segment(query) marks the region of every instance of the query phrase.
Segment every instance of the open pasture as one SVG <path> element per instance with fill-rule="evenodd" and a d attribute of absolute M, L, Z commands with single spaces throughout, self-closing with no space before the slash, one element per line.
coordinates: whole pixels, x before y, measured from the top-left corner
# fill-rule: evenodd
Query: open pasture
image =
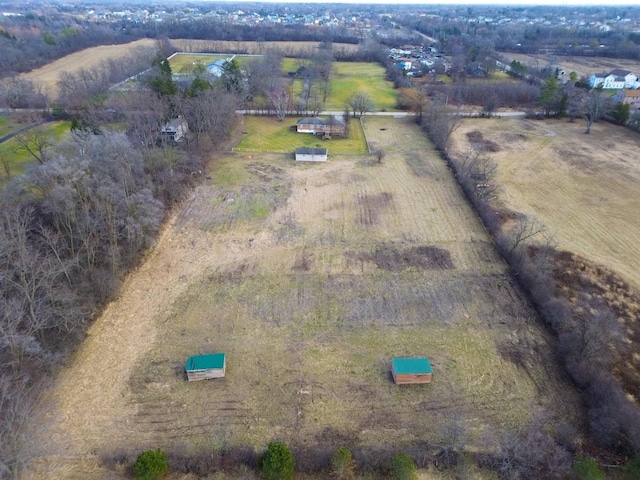
<path fill-rule="evenodd" d="M 516 60 L 528 67 L 543 68 L 550 64 L 554 69 L 556 66 L 565 70 L 567 76 L 570 72 L 575 71 L 579 77 L 588 77 L 593 73 L 598 73 L 607 72 L 618 68 L 632 71 L 637 74 L 640 74 L 640 61 L 631 59 L 613 58 L 593 56 L 561 56 L 545 55 L 521 54 L 506 52 L 503 55 L 508 58 L 508 61 Z"/>
<path fill-rule="evenodd" d="M 60 74 L 65 71 L 75 72 L 82 68 L 88 69 L 100 65 L 103 61 L 124 56 L 139 48 L 156 48 L 156 42 L 152 39 L 142 39 L 127 44 L 109 45 L 88 48 L 66 56 L 42 67 L 21 75 L 25 78 L 38 82 L 50 99 L 55 99 L 57 95 L 57 84 Z M 243 42 L 172 39 L 171 43 L 177 50 L 197 54 L 205 52 L 230 52 L 256 54 L 264 54 L 270 49 L 277 49 L 288 56 L 309 55 L 318 49 L 319 42 Z M 351 51 L 357 49 L 358 45 L 344 44 L 333 44 L 334 51 Z M 179 66 L 175 69 L 176 73 L 183 66 Z M 150 66 L 141 66 L 142 71 Z"/>
<path fill-rule="evenodd" d="M 179 51 L 191 53 L 218 52 L 229 52 L 253 54 L 264 54 L 271 50 L 276 50 L 283 53 L 286 56 L 296 57 L 301 56 L 309 56 L 319 49 L 320 42 L 306 41 L 297 42 L 289 41 L 267 41 L 261 42 L 239 41 L 205 40 L 181 39 L 172 39 L 171 42 Z M 352 52 L 357 50 L 359 46 L 355 44 L 332 43 L 332 48 L 334 52 Z"/>
<path fill-rule="evenodd" d="M 327 102 L 326 108 L 332 110 L 339 110 L 344 108 L 350 95 L 360 92 L 369 94 L 374 103 L 374 109 L 378 111 L 394 110 L 396 106 L 396 94 L 392 82 L 385 80 L 385 72 L 383 67 L 377 63 L 359 62 L 334 62 L 331 83 L 331 90 Z"/>
<path fill-rule="evenodd" d="M 270 440 L 281 439 L 300 450 L 320 452 L 343 445 L 362 448 L 401 447 L 442 440 L 447 426 L 464 425 L 472 445 L 486 432 L 504 432 L 528 422 L 536 408 L 545 408 L 558 422 L 573 416 L 578 409 L 576 397 L 557 371 L 544 330 L 509 279 L 484 230 L 468 206 L 443 162 L 415 124 L 408 120 L 369 117 L 365 119 L 366 134 L 389 152 L 380 164 L 374 157 L 340 156 L 322 164 L 296 164 L 289 156 L 233 154 L 216 161 L 208 173 L 212 180 L 199 186 L 173 219 L 142 266 L 127 278 L 118 297 L 105 309 L 69 366 L 60 374 L 46 408 L 48 424 L 37 444 L 42 450 L 41 466 L 97 454 L 134 453 L 153 446 L 186 453 L 203 452 L 246 444 L 262 449 Z M 429 356 L 435 371 L 432 385 L 393 386 L 389 370 L 391 356 Z M 182 372 L 189 355 L 212 352 L 227 353 L 227 376 L 222 380 L 187 383 Z M 516 347 L 517 356 L 499 354 Z"/>
<path fill-rule="evenodd" d="M 288 153 L 293 154 L 298 147 L 319 147 L 328 148 L 330 155 L 337 154 L 364 154 L 368 153 L 367 147 L 362 128 L 358 119 L 349 118 L 349 134 L 347 138 L 343 138 L 334 135 L 332 140 L 322 140 L 322 136 L 292 131 L 300 117 L 286 117 L 281 123 L 273 116 L 266 117 L 246 116 L 242 139 L 238 145 L 237 150 L 242 151 Z"/>
<path fill-rule="evenodd" d="M 173 73 L 192 73 L 196 64 L 199 63 L 206 65 L 215 61 L 227 59 L 233 57 L 233 54 L 186 54 L 178 53 L 171 57 L 170 62 Z M 234 57 L 240 66 L 241 66 L 252 59 L 256 58 L 255 56 L 242 55 Z"/>
<path fill-rule="evenodd" d="M 23 77 L 40 83 L 50 99 L 55 99 L 58 91 L 57 84 L 60 74 L 65 71 L 72 72 L 76 72 L 82 68 L 87 69 L 99 66 L 103 61 L 124 56 L 139 48 L 155 48 L 155 40 L 151 39 L 142 39 L 127 44 L 113 45 L 107 45 L 89 48 L 73 53 L 32 71 L 21 75 Z M 149 67 L 150 66 L 141 66 L 141 71 Z"/>
<path fill-rule="evenodd" d="M 553 234 L 559 248 L 576 253 L 590 260 L 611 268 L 636 287 L 640 289 L 640 223 L 638 215 L 640 208 L 640 164 L 635 153 L 640 146 L 640 137 L 637 132 L 602 122 L 593 125 L 590 135 L 585 134 L 585 125 L 582 121 L 573 123 L 563 120 L 534 121 L 522 119 L 465 119 L 454 135 L 455 148 L 461 152 L 469 147 L 467 133 L 476 130 L 482 133 L 484 139 L 499 144 L 500 151 L 488 154 L 498 163 L 498 182 L 501 187 L 500 197 L 504 202 L 506 208 L 537 217 Z"/>

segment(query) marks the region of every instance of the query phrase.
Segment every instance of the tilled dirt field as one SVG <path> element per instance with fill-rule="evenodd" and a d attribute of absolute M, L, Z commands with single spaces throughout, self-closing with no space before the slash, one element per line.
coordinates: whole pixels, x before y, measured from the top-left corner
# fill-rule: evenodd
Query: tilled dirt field
<path fill-rule="evenodd" d="M 152 446 L 191 454 L 245 444 L 261 449 L 274 438 L 315 452 L 345 444 L 364 447 L 405 446 L 438 441 L 447 425 L 462 422 L 472 445 L 484 435 L 515 429 L 541 409 L 556 422 L 577 419 L 580 402 L 556 368 L 550 344 L 535 315 L 512 284 L 478 220 L 466 204 L 450 173 L 416 126 L 409 121 L 386 118 L 366 118 L 365 129 L 370 140 L 388 152 L 380 164 L 375 157 L 334 157 L 327 163 L 301 165 L 282 155 L 233 155 L 216 161 L 209 173 L 213 180 L 200 185 L 173 217 L 142 266 L 128 277 L 119 294 L 95 323 L 85 343 L 60 375 L 43 407 L 45 414 L 37 441 L 40 451 L 33 478 L 82 477 L 83 469 L 96 468 L 90 459 L 121 454 L 134 455 Z M 390 379 L 390 357 L 428 355 L 434 367 L 433 384 L 397 388 Z M 187 383 L 182 372 L 188 355 L 217 351 L 227 352 L 227 376 L 221 380 Z M 498 352 L 518 349 L 517 362 Z"/>

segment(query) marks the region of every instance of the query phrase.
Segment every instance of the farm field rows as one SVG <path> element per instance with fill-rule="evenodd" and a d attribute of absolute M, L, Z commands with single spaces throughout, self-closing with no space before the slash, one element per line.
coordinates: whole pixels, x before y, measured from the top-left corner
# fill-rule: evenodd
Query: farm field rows
<path fill-rule="evenodd" d="M 322 136 L 291 131 L 291 127 L 295 127 L 297 120 L 302 117 L 286 117 L 281 123 L 274 117 L 246 116 L 242 139 L 238 145 L 237 150 L 288 153 L 293 154 L 297 147 L 320 147 L 327 148 L 330 155 L 337 154 L 368 154 L 365 138 L 359 120 L 351 118 L 349 122 L 349 134 L 347 138 L 341 138 L 336 136 L 331 140 L 322 140 Z"/>
<path fill-rule="evenodd" d="M 154 39 L 142 39 L 127 44 L 117 45 L 107 45 L 89 48 L 73 53 L 32 71 L 21 75 L 23 77 L 40 83 L 45 91 L 51 99 L 55 99 L 58 91 L 57 84 L 59 77 L 62 72 L 75 72 L 82 68 L 89 69 L 100 65 L 102 62 L 111 58 L 116 58 L 127 55 L 136 49 L 141 48 L 154 48 L 156 44 Z"/>
<path fill-rule="evenodd" d="M 464 200 L 449 171 L 415 124 L 407 120 L 367 117 L 364 126 L 369 140 L 388 151 L 381 164 L 371 156 L 338 156 L 323 164 L 295 164 L 289 156 L 233 154 L 216 161 L 208 173 L 213 180 L 198 186 L 187 203 L 173 217 L 144 263 L 126 279 L 120 294 L 95 322 L 86 341 L 59 377 L 45 406 L 39 445 L 42 456 L 35 470 L 54 474 L 67 459 L 138 452 L 151 446 L 191 453 L 247 444 L 260 449 L 273 439 L 283 439 L 299 450 L 322 451 L 346 444 L 364 448 L 399 447 L 437 441 L 447 425 L 462 421 L 474 442 L 487 432 L 501 433 L 526 423 L 538 407 L 547 408 L 555 421 L 574 420 L 580 402 L 556 368 L 551 346 L 533 311 L 511 283 L 484 230 Z M 434 384 L 400 388 L 392 384 L 389 371 L 391 356 L 429 355 L 434 368 Z M 223 380 L 187 383 L 182 374 L 187 356 L 218 351 L 227 352 L 227 375 Z M 519 365 L 497 352 L 519 347 Z"/>
<path fill-rule="evenodd" d="M 310 41 L 267 41 L 261 42 L 239 41 L 204 40 L 182 39 L 171 39 L 172 44 L 177 47 L 179 51 L 196 53 L 203 52 L 211 52 L 215 53 L 232 52 L 255 54 L 264 54 L 273 49 L 278 50 L 286 56 L 292 56 L 300 54 L 309 54 L 318 49 L 320 42 Z M 332 46 L 334 52 L 355 52 L 359 47 L 355 44 L 334 43 Z"/>
<path fill-rule="evenodd" d="M 536 217 L 551 230 L 559 248 L 573 252 L 612 269 L 638 289 L 640 285 L 640 223 L 637 216 L 640 209 L 640 163 L 634 153 L 640 146 L 640 138 L 636 132 L 602 122 L 595 124 L 590 135 L 584 135 L 585 127 L 583 122 L 572 123 L 565 120 L 547 120 L 543 122 L 520 119 L 477 120 L 465 119 L 462 125 L 453 135 L 457 151 L 463 151 L 469 147 L 466 133 L 477 130 L 483 134 L 483 138 L 497 143 L 502 149 L 498 152 L 488 154 L 498 163 L 498 182 L 501 187 L 500 197 L 508 209 Z"/>

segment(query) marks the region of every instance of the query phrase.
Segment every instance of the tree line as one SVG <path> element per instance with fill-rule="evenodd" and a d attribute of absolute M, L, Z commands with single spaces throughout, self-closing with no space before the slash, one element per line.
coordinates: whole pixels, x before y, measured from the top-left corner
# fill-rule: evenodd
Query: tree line
<path fill-rule="evenodd" d="M 503 213 L 494 206 L 501 190 L 496 178 L 497 166 L 490 156 L 490 144 L 483 140 L 480 132 L 470 132 L 469 137 L 474 147 L 463 154 L 450 152 L 448 140 L 461 121 L 442 103 L 424 96 L 421 115 L 416 118 L 452 170 L 464 193 L 493 237 L 498 250 L 507 261 L 515 278 L 528 294 L 546 325 L 556 336 L 558 343 L 558 355 L 574 383 L 582 393 L 586 407 L 586 416 L 592 441 L 609 452 L 611 456 L 638 457 L 640 450 L 640 409 L 629 397 L 615 375 L 613 365 L 626 350 L 624 337 L 617 319 L 622 313 L 617 305 L 583 291 L 578 291 L 575 298 L 567 298 L 560 288 L 565 267 L 561 260 L 571 254 L 556 250 L 553 238 L 536 218 L 523 216 L 507 221 Z M 551 455 L 557 460 L 568 452 L 574 455 L 582 453 L 576 442 L 578 429 L 569 425 L 558 426 L 549 448 L 557 450 L 553 455 L 549 449 L 545 455 Z M 531 470 L 525 465 L 517 466 L 527 456 L 521 451 L 516 462 L 493 464 L 498 469 L 524 468 L 523 475 L 551 478 L 553 471 L 561 472 L 569 467 L 557 465 L 550 471 Z M 513 344 L 499 347 L 506 356 L 522 362 L 521 354 Z M 587 110 L 598 100 L 590 95 L 601 95 L 597 92 L 587 96 Z M 527 454 L 538 458 L 535 449 Z M 512 447 L 519 448 L 517 441 Z"/>
<path fill-rule="evenodd" d="M 88 323 L 116 291 L 123 275 L 138 263 L 142 255 L 153 243 L 166 213 L 191 187 L 203 168 L 200 149 L 208 150 L 226 140 L 235 119 L 236 95 L 224 87 L 206 83 L 168 93 L 151 88 L 152 80 L 163 75 L 161 61 L 150 67 L 146 87 L 115 96 L 107 102 L 115 108 L 107 109 L 104 103 L 108 84 L 132 72 L 134 64 L 150 57 L 147 51 L 95 68 L 61 76 L 60 109 L 72 118 L 73 129 L 67 140 L 56 144 L 35 129 L 26 131 L 19 136 L 16 144 L 32 156 L 33 162 L 23 174 L 7 178 L 0 197 L 0 476 L 16 475 L 28 461 L 29 438 L 25 427 L 33 412 L 33 405 L 66 354 L 83 340 Z M 182 149 L 160 135 L 163 124 L 179 116 L 186 118 L 193 132 Z M 109 127 L 114 121 L 125 127 L 120 134 Z"/>

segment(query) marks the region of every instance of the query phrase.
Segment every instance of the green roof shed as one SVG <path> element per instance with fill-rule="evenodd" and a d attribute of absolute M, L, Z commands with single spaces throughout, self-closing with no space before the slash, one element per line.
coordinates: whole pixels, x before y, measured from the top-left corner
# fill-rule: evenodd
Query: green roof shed
<path fill-rule="evenodd" d="M 431 383 L 432 379 L 432 368 L 429 359 L 425 357 L 396 358 L 392 358 L 392 364 L 391 368 L 394 381 L 397 384 L 408 384 Z"/>
<path fill-rule="evenodd" d="M 225 376 L 226 366 L 226 353 L 213 353 L 215 354 L 210 354 L 194 356 L 188 358 L 185 369 L 189 381 L 209 379 L 210 378 L 221 378 Z"/>

